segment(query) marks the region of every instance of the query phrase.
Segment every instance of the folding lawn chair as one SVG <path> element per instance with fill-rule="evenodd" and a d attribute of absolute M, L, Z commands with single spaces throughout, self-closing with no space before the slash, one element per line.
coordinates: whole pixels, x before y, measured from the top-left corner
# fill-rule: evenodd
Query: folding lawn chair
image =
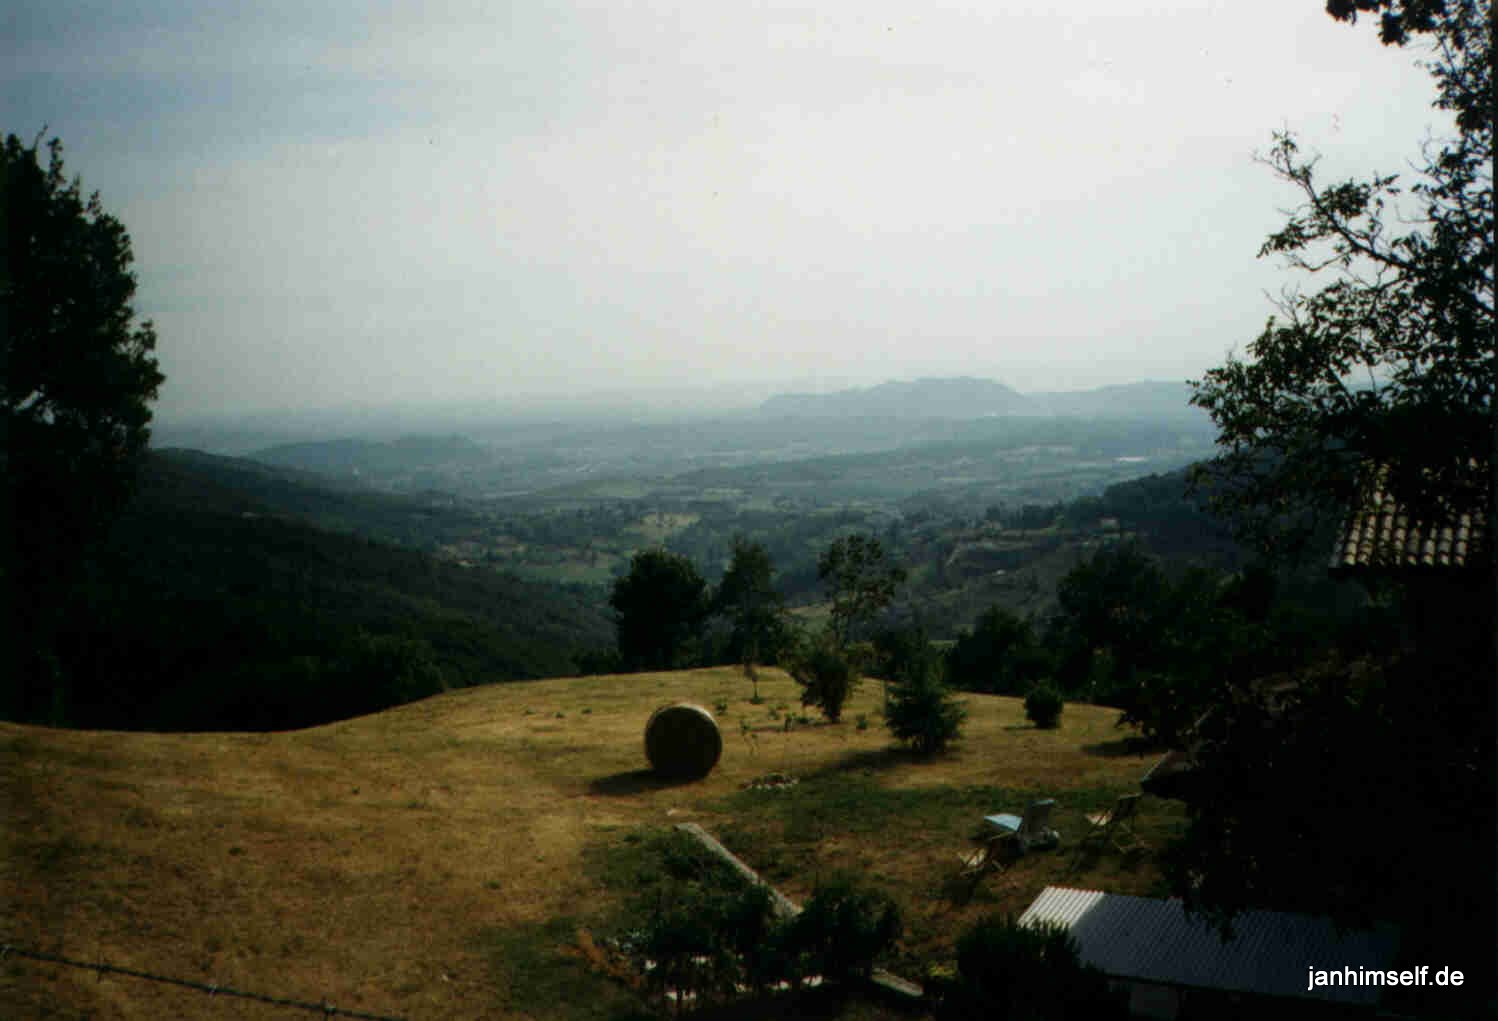
<path fill-rule="evenodd" d="M 1001 873 L 1024 855 L 1024 850 L 1016 833 L 1000 832 L 984 838 L 977 849 L 960 855 L 960 869 L 954 878 L 955 896 L 962 902 L 969 900 L 984 877 L 991 873 Z"/>
<path fill-rule="evenodd" d="M 1112 810 L 1088 815 L 1089 830 L 1078 843 L 1071 864 L 1073 870 L 1079 866 L 1082 854 L 1090 844 L 1110 845 L 1125 855 L 1144 848 L 1145 844 L 1132 829 L 1142 795 L 1137 793 L 1119 797 Z"/>

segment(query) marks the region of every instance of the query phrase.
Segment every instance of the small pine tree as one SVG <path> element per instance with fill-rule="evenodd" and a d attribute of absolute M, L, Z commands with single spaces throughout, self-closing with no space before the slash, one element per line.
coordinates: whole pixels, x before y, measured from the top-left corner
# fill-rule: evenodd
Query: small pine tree
<path fill-rule="evenodd" d="M 794 661 L 789 664 L 789 673 L 802 689 L 801 705 L 817 707 L 829 721 L 838 722 L 844 705 L 855 689 L 860 679 L 857 669 L 851 658 L 831 633 L 823 633 L 796 654 Z"/>
<path fill-rule="evenodd" d="M 928 660 L 893 688 L 886 714 L 886 724 L 897 740 L 908 743 L 920 755 L 930 755 L 942 752 L 960 736 L 961 727 L 967 715 L 966 707 L 953 696 L 942 680 L 935 658 Z"/>

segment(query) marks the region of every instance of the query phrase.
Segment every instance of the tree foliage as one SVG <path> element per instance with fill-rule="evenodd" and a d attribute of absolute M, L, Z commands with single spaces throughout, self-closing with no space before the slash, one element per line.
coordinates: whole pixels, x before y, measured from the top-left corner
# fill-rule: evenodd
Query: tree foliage
<path fill-rule="evenodd" d="M 729 566 L 723 578 L 713 592 L 709 605 L 709 614 L 727 621 L 729 632 L 726 654 L 734 662 L 742 664 L 748 676 L 757 683 L 756 664 L 776 662 L 793 637 L 785 615 L 784 600 L 774 584 L 774 567 L 769 553 L 762 544 L 736 536 Z"/>
<path fill-rule="evenodd" d="M 802 689 L 801 705 L 818 708 L 829 721 L 839 722 L 844 705 L 856 688 L 861 678 L 857 666 L 849 652 L 831 632 L 824 632 L 809 639 L 795 652 L 788 666 L 788 672 Z"/>
<path fill-rule="evenodd" d="M 1326 0 L 1326 10 L 1334 18 L 1355 23 L 1360 13 L 1375 13 L 1379 15 L 1380 37 L 1385 44 L 1404 44 L 1412 34 L 1437 32 L 1455 4 L 1450 0 Z"/>
<path fill-rule="evenodd" d="M 87 728 L 169 730 L 278 730 L 315 725 L 374 711 L 448 688 L 526 678 L 576 675 L 580 656 L 613 644 L 613 625 L 593 592 L 522 579 L 503 572 L 463 568 L 412 550 L 312 527 L 240 490 L 218 489 L 211 474 L 175 454 L 147 453 L 130 499 L 80 568 L 55 643 L 56 663 L 68 682 L 67 724 Z"/>
<path fill-rule="evenodd" d="M 898 907 L 888 895 L 847 874 L 839 874 L 817 886 L 801 912 L 790 921 L 788 941 L 798 959 L 797 974 L 820 975 L 827 979 L 838 981 L 869 975 L 876 959 L 891 949 L 903 932 L 903 923 Z"/>
<path fill-rule="evenodd" d="M 1491 881 L 1495 822 L 1491 756 L 1485 722 L 1494 709 L 1492 688 L 1469 667 L 1470 648 L 1456 647 L 1444 656 L 1424 655 L 1385 661 L 1331 659 L 1297 675 L 1292 683 L 1237 689 L 1204 719 L 1199 734 L 1187 834 L 1168 851 L 1167 872 L 1190 906 L 1224 925 L 1246 906 L 1260 906 L 1331 915 L 1347 925 L 1391 920 L 1405 925 L 1405 942 L 1426 955 L 1462 956 L 1473 979 L 1491 969 L 1489 947 L 1492 900 L 1478 893 Z M 1410 823 L 1384 827 L 1371 839 L 1368 827 L 1393 812 Z"/>
<path fill-rule="evenodd" d="M 11 605 L 2 608 L 17 640 L 9 690 L 12 712 L 28 718 L 46 713 L 59 723 L 66 714 L 65 678 L 58 667 L 54 640 L 80 558 L 122 504 L 149 436 L 150 405 L 164 379 L 152 354 L 156 339 L 151 322 L 137 322 L 132 304 L 136 287 L 130 238 L 121 222 L 105 211 L 97 193 L 85 198 L 78 179 L 66 179 L 60 141 L 50 141 L 46 169 L 39 164 L 37 148 L 10 134 L 0 150 L 0 220 L 4 233 L 0 284 L 0 472 L 0 533 L 5 536 L 0 567 Z"/>
<path fill-rule="evenodd" d="M 889 562 L 882 544 L 878 538 L 861 533 L 836 539 L 818 559 L 818 578 L 830 588 L 833 631 L 839 642 L 846 643 L 854 626 L 869 621 L 892 602 L 895 591 L 906 575 L 903 568 Z"/>
<path fill-rule="evenodd" d="M 1058 610 L 1051 627 L 1057 645 L 1064 649 L 1060 680 L 1068 691 L 1079 692 L 1094 700 L 1112 701 L 1114 691 L 1131 686 L 1138 671 L 1151 665 L 1161 651 L 1169 583 L 1155 560 L 1133 545 L 1102 551 L 1076 565 L 1060 582 L 1057 594 Z"/>
<path fill-rule="evenodd" d="M 1109 992 L 1107 978 L 1098 970 L 1082 963 L 1075 939 L 1063 927 L 1021 925 L 1011 917 L 995 916 L 978 921 L 957 940 L 957 976 L 936 983 L 937 1017 L 943 1021 L 974 1021 L 993 1018 L 1035 1021 L 1064 1018 L 1126 1018 L 1128 1010 Z"/>
<path fill-rule="evenodd" d="M 1452 115 L 1455 132 L 1425 144 L 1413 174 L 1325 183 L 1294 137 L 1279 135 L 1265 162 L 1300 195 L 1301 204 L 1261 248 L 1324 285 L 1307 292 L 1289 291 L 1244 360 L 1233 358 L 1197 382 L 1194 402 L 1210 412 L 1220 431 L 1218 456 L 1196 475 L 1216 503 L 1235 512 L 1265 553 L 1294 554 L 1352 503 L 1371 468 L 1387 469 L 1390 495 L 1416 519 L 1445 522 L 1462 513 L 1486 519 L 1493 536 L 1493 463 L 1498 430 L 1498 344 L 1494 331 L 1494 242 L 1492 160 L 1491 5 L 1469 0 L 1330 0 L 1327 10 L 1343 20 L 1376 12 L 1385 43 L 1427 43 L 1438 108 Z M 1259 684 L 1226 684 L 1201 726 L 1188 831 L 1170 854 L 1174 885 L 1191 906 L 1225 921 L 1241 909 L 1265 904 L 1359 920 L 1376 917 L 1405 923 L 1405 940 L 1426 956 L 1458 956 L 1482 947 L 1477 974 L 1491 974 L 1491 916 L 1471 935 L 1450 923 L 1463 899 L 1490 912 L 1494 820 L 1492 589 L 1452 580 L 1461 593 L 1446 608 L 1467 607 L 1439 628 L 1415 627 L 1408 609 L 1395 620 L 1412 638 L 1402 651 L 1359 657 L 1323 653 Z M 1410 805 L 1419 823 L 1368 837 L 1368 822 Z M 1434 579 L 1425 579 L 1409 607 L 1432 601 Z"/>
<path fill-rule="evenodd" d="M 1494 325 L 1491 33 L 1489 6 L 1472 0 L 1333 0 L 1328 8 L 1339 17 L 1380 10 L 1385 40 L 1402 42 L 1416 32 L 1430 35 L 1435 49 L 1427 65 L 1437 84 L 1436 106 L 1455 117 L 1456 134 L 1425 145 L 1412 182 L 1390 174 L 1326 184 L 1316 175 L 1317 163 L 1290 134 L 1279 134 L 1264 162 L 1301 197 L 1301 205 L 1263 245 L 1260 255 L 1281 255 L 1294 270 L 1330 282 L 1310 292 L 1289 291 L 1243 361 L 1233 357 L 1195 384 L 1194 402 L 1208 411 L 1219 428 L 1219 454 L 1196 475 L 1218 505 L 1240 516 L 1251 537 L 1269 552 L 1297 551 L 1317 530 L 1317 525 L 1349 504 L 1369 465 L 1389 466 L 1393 496 L 1420 518 L 1485 512 L 1494 440 L 1494 399 L 1498 370 Z"/>
<path fill-rule="evenodd" d="M 1026 717 L 1039 729 L 1054 729 L 1060 726 L 1060 720 L 1065 704 L 1063 695 L 1053 686 L 1047 683 L 1040 683 L 1029 690 L 1025 695 L 1024 704 Z"/>
<path fill-rule="evenodd" d="M 648 858 L 630 877 L 635 887 L 628 913 L 632 928 L 620 942 L 648 973 L 647 988 L 663 1001 L 669 992 L 693 998 L 695 1007 L 732 1001 L 746 991 L 758 995 L 782 983 L 798 988 L 813 977 L 837 982 L 869 974 L 876 959 L 890 951 L 903 929 L 899 908 L 888 895 L 842 873 L 816 885 L 802 912 L 790 917 L 777 917 L 769 888 L 735 873 L 686 835 L 672 831 L 648 842 L 643 849 Z"/>
<path fill-rule="evenodd" d="M 691 561 L 680 555 L 657 549 L 639 552 L 632 558 L 629 572 L 615 580 L 608 603 L 615 612 L 619 653 L 625 668 L 632 670 L 667 670 L 681 665 L 688 642 L 698 635 L 707 612 L 707 585 Z"/>
<path fill-rule="evenodd" d="M 1030 622 L 999 606 L 992 606 L 979 616 L 971 631 L 962 631 L 946 655 L 946 677 L 952 685 L 963 690 L 1005 695 L 1018 695 L 1050 672 L 1051 666 L 1047 651 L 1040 643 Z"/>
<path fill-rule="evenodd" d="M 943 751 L 960 736 L 962 724 L 967 716 L 966 708 L 943 683 L 940 657 L 927 645 L 928 653 L 910 664 L 899 678 L 891 693 L 886 713 L 886 724 L 895 739 L 908 743 L 919 755 L 933 755 Z"/>

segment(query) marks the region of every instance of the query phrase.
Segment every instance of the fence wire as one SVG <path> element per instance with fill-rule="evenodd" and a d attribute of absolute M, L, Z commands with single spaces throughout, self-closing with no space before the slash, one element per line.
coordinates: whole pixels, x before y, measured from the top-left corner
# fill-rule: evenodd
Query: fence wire
<path fill-rule="evenodd" d="M 211 996 L 225 996 L 255 1001 L 278 1007 L 316 1012 L 326 1017 L 339 1017 L 372 1021 L 406 1021 L 401 1018 L 340 1008 L 326 1001 L 315 1003 L 236 989 L 230 987 L 159 975 L 102 962 L 88 962 L 28 949 L 10 944 L 0 944 L 0 962 L 13 955 L 34 960 L 94 971 L 99 974 L 121 975 L 201 991 Z"/>

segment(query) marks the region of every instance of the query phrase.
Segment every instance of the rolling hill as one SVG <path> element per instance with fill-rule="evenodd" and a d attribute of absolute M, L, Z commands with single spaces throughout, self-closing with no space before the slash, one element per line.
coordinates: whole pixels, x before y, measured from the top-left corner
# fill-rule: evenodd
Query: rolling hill
<path fill-rule="evenodd" d="M 827 419 L 899 419 L 962 420 L 995 417 L 1025 417 L 1029 416 L 1206 421 L 1205 413 L 1190 405 L 1191 388 L 1184 382 L 1148 381 L 1108 386 L 1081 391 L 1021 393 L 997 381 L 968 377 L 892 381 L 868 388 L 854 388 L 823 394 L 786 394 L 773 397 L 760 404 L 759 414 L 769 417 Z"/>
<path fill-rule="evenodd" d="M 148 457 L 134 498 L 89 560 L 83 586 L 64 626 L 63 669 L 71 681 L 66 721 L 78 726 L 161 729 L 276 729 L 322 722 L 382 708 L 447 687 L 577 673 L 579 658 L 610 646 L 613 626 L 590 594 L 462 563 L 441 561 L 417 550 L 317 527 L 305 519 L 340 520 L 377 532 L 432 531 L 440 515 L 417 500 L 336 491 L 284 471 L 178 451 Z"/>
<path fill-rule="evenodd" d="M 896 898 L 906 915 L 906 934 L 893 969 L 918 976 L 925 964 L 949 959 L 955 933 L 993 910 L 1016 911 L 1069 869 L 1067 853 L 1033 854 L 960 906 L 939 895 L 980 816 L 1045 794 L 1058 800 L 1054 821 L 1068 842 L 1084 831 L 1085 816 L 1135 785 L 1149 761 L 1120 742 L 1113 711 L 1070 705 L 1056 732 L 1026 725 L 1019 700 L 973 695 L 965 742 L 949 757 L 923 763 L 890 746 L 887 733 L 852 722 L 878 706 L 878 685 L 866 685 L 849 706 L 846 723 L 785 726 L 776 705 L 795 702 L 795 685 L 780 671 L 763 671 L 764 705 L 750 704 L 748 684 L 735 668 L 481 686 L 316 729 L 274 734 L 170 734 L 67 731 L 0 723 L 0 902 L 0 942 L 37 952 L 378 1015 L 415 1019 L 646 1017 L 640 1000 L 608 965 L 607 938 L 631 925 L 625 905 L 641 879 L 647 836 L 680 821 L 698 821 L 794 899 L 804 900 L 818 876 L 853 868 Z M 0 961 L 0 1017 L 282 1019 L 295 1013 L 128 976 L 104 975 L 12 954 Z M 715 706 L 726 736 L 723 760 L 704 781 L 664 785 L 642 770 L 641 729 L 653 708 L 679 699 Z M 1086 863 L 1085 882 L 1145 893 L 1158 879 L 1154 863 L 1107 856 Z M 1162 804 L 1144 810 L 1143 833 L 1157 847 L 1181 820 Z M 743 790 L 748 781 L 773 769 L 800 779 L 786 792 Z M 863 1003 L 846 1017 L 902 1017 Z"/>
<path fill-rule="evenodd" d="M 788 417 L 836 417 L 946 419 L 978 418 L 996 415 L 1020 415 L 1037 413 L 1020 393 L 1001 383 L 969 377 L 940 379 L 933 378 L 910 381 L 891 381 L 873 387 L 848 389 L 826 394 L 788 394 L 771 397 L 760 405 L 761 414 Z"/>

